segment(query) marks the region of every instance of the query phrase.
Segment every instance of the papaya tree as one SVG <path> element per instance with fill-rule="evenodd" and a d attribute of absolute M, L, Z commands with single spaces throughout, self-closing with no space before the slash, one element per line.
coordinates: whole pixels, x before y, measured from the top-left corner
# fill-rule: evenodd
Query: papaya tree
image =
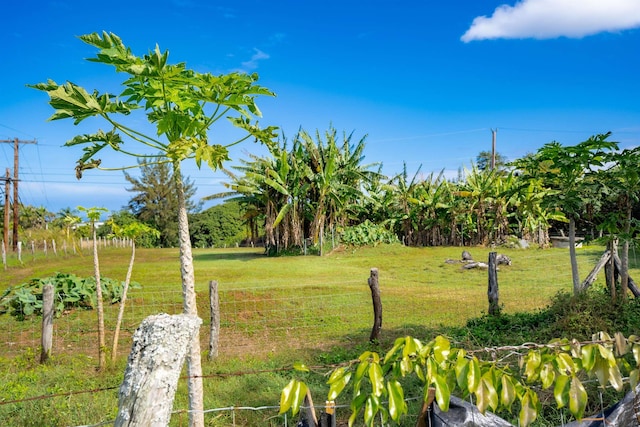
<path fill-rule="evenodd" d="M 96 285 L 96 305 L 98 321 L 99 361 L 99 369 L 103 369 L 106 364 L 104 314 L 102 290 L 97 246 L 96 227 L 96 222 L 100 221 L 101 214 L 109 211 L 105 208 L 97 207 L 86 208 L 79 205 L 78 210 L 85 213 L 90 223 L 93 245 L 93 253 L 94 273 Z"/>
<path fill-rule="evenodd" d="M 139 221 L 135 221 L 121 227 L 113 222 L 110 223 L 114 237 L 127 238 L 131 243 L 131 255 L 122 291 L 122 294 L 119 305 L 119 310 L 114 333 L 111 357 L 112 364 L 116 362 L 119 334 L 124 312 L 127 296 L 134 264 L 136 251 L 136 239 L 142 236 L 150 236 L 159 237 L 160 233 L 159 231 Z"/>
<path fill-rule="evenodd" d="M 560 209 L 567 219 L 569 224 L 569 246 L 574 295 L 580 293 L 581 289 L 575 246 L 576 230 L 576 222 L 584 213 L 587 203 L 592 201 L 587 199 L 589 193 L 598 195 L 598 191 L 588 191 L 599 184 L 593 177 L 596 171 L 605 165 L 611 151 L 618 149 L 618 143 L 607 140 L 611 133 L 593 135 L 588 139 L 573 146 L 564 146 L 555 141 L 546 144 L 534 154 L 515 161 L 514 165 L 524 173 L 526 179 L 534 180 L 540 178 L 546 187 L 555 191 L 544 199 L 544 207 Z"/>
<path fill-rule="evenodd" d="M 95 133 L 79 135 L 67 142 L 65 146 L 83 146 L 83 152 L 75 168 L 78 180 L 89 169 L 121 170 L 142 164 L 106 167 L 98 156 L 106 148 L 136 160 L 143 159 L 142 165 L 157 163 L 167 163 L 171 165 L 178 195 L 178 213 L 180 259 L 184 313 L 197 316 L 194 273 L 189 228 L 181 167 L 183 160 L 194 160 L 199 168 L 203 162 L 213 169 L 218 169 L 229 157 L 229 147 L 251 138 L 269 145 L 276 136 L 274 127 L 261 128 L 255 119 L 262 115 L 255 102 L 257 95 L 274 96 L 273 92 L 256 84 L 258 75 L 237 72 L 221 75 L 197 72 L 188 68 L 185 63 L 169 64 L 168 51 L 162 52 L 158 46 L 145 55 L 137 57 L 116 34 L 104 32 L 79 36 L 80 40 L 98 50 L 97 55 L 88 61 L 115 67 L 116 72 L 126 75 L 120 95 L 95 90 L 91 91 L 71 82 L 59 84 L 52 80 L 30 86 L 49 94 L 49 103 L 55 111 L 49 120 L 71 119 L 76 126 L 88 118 L 97 118 L 108 126 L 108 130 L 98 129 Z M 197 334 L 191 344 L 187 360 L 187 372 L 189 379 L 190 425 L 204 425 L 201 357 L 199 339 Z M 227 144 L 212 143 L 208 134 L 210 129 L 226 117 L 233 126 L 240 129 L 240 136 Z M 144 115 L 155 128 L 155 135 L 146 133 L 146 128 L 135 128 L 129 123 L 138 123 L 126 116 Z"/>

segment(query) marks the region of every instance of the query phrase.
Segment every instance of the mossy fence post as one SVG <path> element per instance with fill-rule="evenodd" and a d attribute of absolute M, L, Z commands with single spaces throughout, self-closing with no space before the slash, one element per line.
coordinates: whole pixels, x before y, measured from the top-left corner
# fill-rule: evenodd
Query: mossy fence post
<path fill-rule="evenodd" d="M 54 293 L 54 286 L 50 283 L 46 283 L 43 287 L 43 304 L 42 311 L 43 315 L 42 320 L 42 332 L 41 343 L 42 347 L 41 351 L 40 362 L 43 363 L 47 362 L 51 354 L 53 335 Z"/>
<path fill-rule="evenodd" d="M 368 280 L 368 284 L 370 288 L 372 298 L 374 314 L 374 322 L 370 337 L 371 342 L 377 341 L 379 339 L 380 333 L 382 326 L 382 306 L 380 294 L 379 281 L 378 279 L 379 275 L 377 268 L 372 268 L 370 272 L 370 276 Z"/>
<path fill-rule="evenodd" d="M 498 283 L 497 272 L 497 252 L 490 252 L 488 262 L 488 294 L 489 308 L 488 313 L 495 316 L 500 314 L 499 299 Z"/>
<path fill-rule="evenodd" d="M 210 310 L 210 334 L 209 347 L 208 360 L 212 360 L 218 356 L 218 347 L 220 328 L 220 310 L 219 306 L 218 281 L 210 281 L 209 284 Z"/>
<path fill-rule="evenodd" d="M 132 347 L 123 381 L 119 390 L 119 408 L 114 427 L 169 426 L 173 404 L 178 382 L 191 342 L 198 333 L 202 320 L 196 316 L 183 314 L 177 315 L 160 314 L 146 317 L 134 334 Z"/>

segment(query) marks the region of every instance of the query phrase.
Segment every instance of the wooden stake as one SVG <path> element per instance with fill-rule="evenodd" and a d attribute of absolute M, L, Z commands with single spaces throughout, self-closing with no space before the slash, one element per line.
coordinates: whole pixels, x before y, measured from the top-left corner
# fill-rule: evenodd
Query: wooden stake
<path fill-rule="evenodd" d="M 370 272 L 370 279 L 369 277 L 368 282 L 371 292 L 373 305 L 374 315 L 374 322 L 370 337 L 371 342 L 377 341 L 379 339 L 380 333 L 382 326 L 382 305 L 380 295 L 380 291 L 378 279 L 378 268 L 372 268 Z"/>

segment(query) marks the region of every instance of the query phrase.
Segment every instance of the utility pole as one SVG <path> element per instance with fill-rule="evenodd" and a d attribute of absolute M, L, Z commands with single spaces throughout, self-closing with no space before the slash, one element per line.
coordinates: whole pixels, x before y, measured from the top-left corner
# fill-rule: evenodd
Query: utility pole
<path fill-rule="evenodd" d="M 492 133 L 492 148 L 491 157 L 490 168 L 492 171 L 495 167 L 496 155 L 496 142 L 497 128 L 495 129 L 491 129 Z"/>
<path fill-rule="evenodd" d="M 13 235 L 12 248 L 14 252 L 17 251 L 19 215 L 19 196 L 18 188 L 19 176 L 19 144 L 36 144 L 37 140 L 30 141 L 26 141 L 15 138 L 12 140 L 0 140 L 0 143 L 14 143 L 14 172 L 13 187 L 14 191 L 13 206 Z"/>
<path fill-rule="evenodd" d="M 9 220 L 10 216 L 9 211 L 10 205 L 9 200 L 10 184 L 11 180 L 10 175 L 10 169 L 6 167 L 5 190 L 4 214 L 3 231 L 3 237 L 4 253 L 7 254 L 9 245 L 9 232 L 8 234 L 9 226 Z"/>

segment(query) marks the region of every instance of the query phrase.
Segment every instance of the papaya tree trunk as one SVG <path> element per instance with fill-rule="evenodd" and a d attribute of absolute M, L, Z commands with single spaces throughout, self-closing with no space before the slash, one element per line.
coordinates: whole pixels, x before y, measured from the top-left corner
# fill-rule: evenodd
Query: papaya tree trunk
<path fill-rule="evenodd" d="M 627 196 L 626 202 L 625 217 L 623 231 L 624 238 L 622 247 L 621 260 L 621 269 L 620 273 L 621 287 L 621 296 L 623 301 L 626 300 L 629 283 L 629 251 L 630 227 L 632 219 L 632 206 Z"/>
<path fill-rule="evenodd" d="M 575 220 L 572 215 L 569 219 L 569 246 L 571 267 L 573 284 L 574 295 L 578 295 L 581 291 L 580 282 L 575 243 Z"/>
<path fill-rule="evenodd" d="M 119 310 L 114 333 L 111 357 L 112 364 L 116 362 L 118 348 L 119 334 L 124 313 L 125 305 L 127 297 L 128 290 L 130 283 L 135 257 L 135 253 L 136 249 L 135 244 L 135 239 L 132 239 L 132 248 L 131 253 L 130 260 L 123 288 L 122 296 L 120 301 Z"/>
<path fill-rule="evenodd" d="M 106 365 L 105 342 L 103 298 L 101 286 L 99 263 L 95 222 L 92 222 L 93 244 L 93 250 L 94 272 L 96 284 L 97 313 L 98 317 L 98 328 L 99 350 L 99 369 L 102 370 Z"/>
<path fill-rule="evenodd" d="M 179 204 L 178 213 L 178 219 L 180 250 L 180 260 L 183 296 L 183 313 L 188 315 L 197 316 L 197 311 L 195 285 L 195 278 L 187 212 L 183 181 L 181 175 L 179 163 L 174 163 L 174 177 Z M 204 427 L 204 421 L 203 388 L 201 358 L 199 334 L 195 334 L 191 342 L 187 357 L 188 392 L 189 398 L 189 426 L 194 427 Z"/>

